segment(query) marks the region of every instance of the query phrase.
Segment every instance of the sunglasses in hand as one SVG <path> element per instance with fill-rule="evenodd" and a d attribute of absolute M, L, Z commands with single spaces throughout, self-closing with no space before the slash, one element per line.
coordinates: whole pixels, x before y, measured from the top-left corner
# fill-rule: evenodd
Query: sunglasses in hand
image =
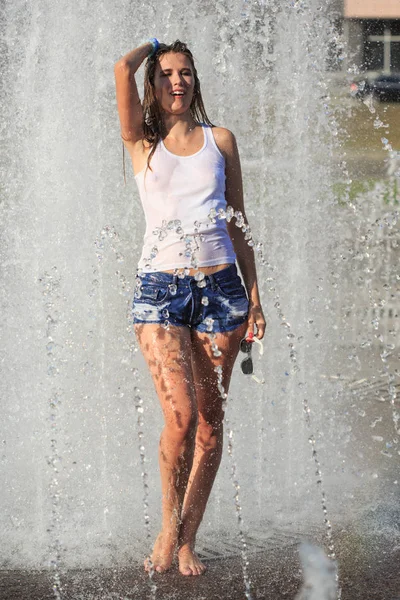
<path fill-rule="evenodd" d="M 250 375 L 253 374 L 253 363 L 251 354 L 252 348 L 252 341 L 248 341 L 245 337 L 240 342 L 240 351 L 248 355 L 242 360 L 240 364 L 242 372 L 246 375 Z"/>
<path fill-rule="evenodd" d="M 243 338 L 240 342 L 240 351 L 247 355 L 243 360 L 242 360 L 240 364 L 243 374 L 248 375 L 252 375 L 253 379 L 259 383 L 264 383 L 264 381 L 257 378 L 253 373 L 253 362 L 251 354 L 252 350 L 252 343 L 257 342 L 260 346 L 260 355 L 264 354 L 263 353 L 263 345 L 261 341 L 257 338 L 252 336 L 248 336 L 247 338 Z"/>

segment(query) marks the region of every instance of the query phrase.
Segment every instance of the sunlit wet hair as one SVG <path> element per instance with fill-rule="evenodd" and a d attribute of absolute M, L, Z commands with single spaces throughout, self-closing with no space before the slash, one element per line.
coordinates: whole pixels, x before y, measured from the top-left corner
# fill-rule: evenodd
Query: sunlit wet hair
<path fill-rule="evenodd" d="M 183 54 L 189 58 L 193 70 L 194 78 L 194 89 L 192 101 L 190 107 L 191 114 L 196 123 L 204 123 L 208 125 L 213 126 L 206 113 L 200 89 L 200 83 L 195 66 L 193 56 L 186 44 L 178 40 L 169 45 L 161 43 L 156 53 L 148 58 L 145 67 L 143 109 L 143 125 L 144 139 L 151 144 L 151 150 L 148 157 L 147 165 L 150 169 L 150 161 L 153 154 L 159 141 L 165 137 L 165 130 L 161 111 L 154 92 L 154 81 L 156 66 L 159 59 L 162 55 L 171 52 Z"/>

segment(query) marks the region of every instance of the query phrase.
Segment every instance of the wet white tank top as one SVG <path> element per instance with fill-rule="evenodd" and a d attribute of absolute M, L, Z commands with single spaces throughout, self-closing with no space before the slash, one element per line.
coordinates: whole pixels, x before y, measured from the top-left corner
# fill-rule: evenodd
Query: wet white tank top
<path fill-rule="evenodd" d="M 178 156 L 168 151 L 162 141 L 159 142 L 150 162 L 151 170 L 146 167 L 135 176 L 146 221 L 146 227 L 142 252 L 137 269 L 143 272 L 152 272 L 186 267 L 192 268 L 230 263 L 235 263 L 236 257 L 231 240 L 226 227 L 226 220 L 216 218 L 214 224 L 208 216 L 211 210 L 226 210 L 225 187 L 225 159 L 217 147 L 211 127 L 202 124 L 204 139 L 203 147 L 191 156 Z"/>

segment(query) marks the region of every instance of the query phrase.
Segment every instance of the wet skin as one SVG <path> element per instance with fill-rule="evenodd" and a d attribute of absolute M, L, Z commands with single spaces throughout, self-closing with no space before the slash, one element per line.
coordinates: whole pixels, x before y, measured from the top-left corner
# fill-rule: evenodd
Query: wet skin
<path fill-rule="evenodd" d="M 154 546 L 151 560 L 154 571 L 162 573 L 169 569 L 177 551 L 180 572 L 184 575 L 199 575 L 204 572 L 205 567 L 195 553 L 196 534 L 202 519 L 221 459 L 223 438 L 223 419 L 222 400 L 217 387 L 218 381 L 215 366 L 222 366 L 223 386 L 228 391 L 233 367 L 239 348 L 239 344 L 246 332 L 247 322 L 232 331 L 216 334 L 215 341 L 223 354 L 219 357 L 214 357 L 211 347 L 211 341 L 208 333 L 200 333 L 187 327 L 170 326 L 167 330 L 158 324 L 135 324 L 135 331 L 141 350 L 148 364 L 164 415 L 164 428 L 160 437 L 159 458 L 162 488 L 162 528 Z M 150 562 L 146 558 L 145 569 L 150 571 Z"/>
<path fill-rule="evenodd" d="M 221 459 L 223 434 L 223 420 L 222 401 L 217 387 L 218 381 L 214 368 L 222 365 L 223 387 L 228 391 L 232 370 L 239 348 L 239 343 L 253 323 L 245 322 L 232 332 L 216 334 L 215 341 L 222 353 L 220 357 L 213 357 L 209 335 L 186 327 L 169 326 L 168 331 L 158 324 L 135 324 L 135 331 L 143 354 L 148 364 L 162 408 L 165 422 L 160 441 L 159 458 L 162 488 L 162 527 L 149 560 L 145 560 L 145 570 L 153 568 L 158 572 L 165 572 L 171 565 L 177 551 L 180 571 L 183 575 L 198 575 L 206 570 L 194 551 L 196 536 Z M 154 92 L 160 108 L 166 134 L 163 141 L 169 151 L 180 156 L 191 156 L 201 149 L 204 137 L 201 127 L 195 122 L 190 110 L 194 89 L 194 71 L 190 59 L 183 54 L 170 52 L 161 56 L 156 67 L 154 82 Z M 124 141 L 131 155 L 134 172 L 139 173 L 146 165 L 150 148 L 142 139 L 140 101 L 135 104 L 120 102 L 119 110 Z M 214 132 L 217 143 L 226 160 L 226 201 L 244 214 L 239 159 L 235 141 L 231 133 L 223 128 L 215 128 Z M 248 280 L 247 291 L 254 304 L 259 304 L 254 268 L 254 258 L 246 241 L 238 238 L 235 228 L 235 250 L 238 260 L 244 255 L 239 268 Z M 227 265 L 217 265 L 200 269 L 207 275 L 219 270 Z M 126 94 L 126 79 L 121 75 L 121 94 Z M 137 68 L 141 62 L 130 53 L 129 58 Z M 260 319 L 260 337 L 265 328 Z M 133 52 L 142 56 L 140 48 Z M 139 99 L 135 85 L 135 98 Z"/>

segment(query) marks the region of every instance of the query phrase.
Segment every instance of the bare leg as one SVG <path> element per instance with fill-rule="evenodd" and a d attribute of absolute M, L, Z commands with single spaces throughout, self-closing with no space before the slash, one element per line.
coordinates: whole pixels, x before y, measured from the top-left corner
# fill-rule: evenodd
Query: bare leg
<path fill-rule="evenodd" d="M 198 423 L 195 444 L 195 454 L 184 501 L 182 516 L 182 523 L 179 536 L 179 546 L 178 555 L 180 572 L 184 575 L 199 575 L 206 569 L 194 551 L 197 531 L 202 520 L 206 506 L 221 460 L 223 441 L 223 421 L 222 400 L 217 388 L 217 376 L 214 369 L 217 365 L 222 365 L 223 383 L 226 393 L 229 387 L 233 366 L 238 353 L 240 340 L 244 337 L 247 329 L 247 322 L 230 332 L 217 334 L 215 341 L 222 352 L 222 357 L 213 357 L 209 335 L 192 331 L 192 360 L 198 410 Z"/>
<path fill-rule="evenodd" d="M 197 410 L 191 360 L 191 341 L 189 327 L 169 327 L 168 331 L 158 324 L 135 325 L 135 331 L 143 354 L 148 364 L 164 415 L 165 425 L 161 435 L 159 449 L 159 459 L 162 489 L 162 528 L 156 540 L 151 558 L 154 569 L 159 572 L 167 570 L 171 565 L 177 545 L 184 497 L 193 460 L 194 444 L 197 420 Z M 149 570 L 151 564 L 146 560 L 144 569 Z"/>

